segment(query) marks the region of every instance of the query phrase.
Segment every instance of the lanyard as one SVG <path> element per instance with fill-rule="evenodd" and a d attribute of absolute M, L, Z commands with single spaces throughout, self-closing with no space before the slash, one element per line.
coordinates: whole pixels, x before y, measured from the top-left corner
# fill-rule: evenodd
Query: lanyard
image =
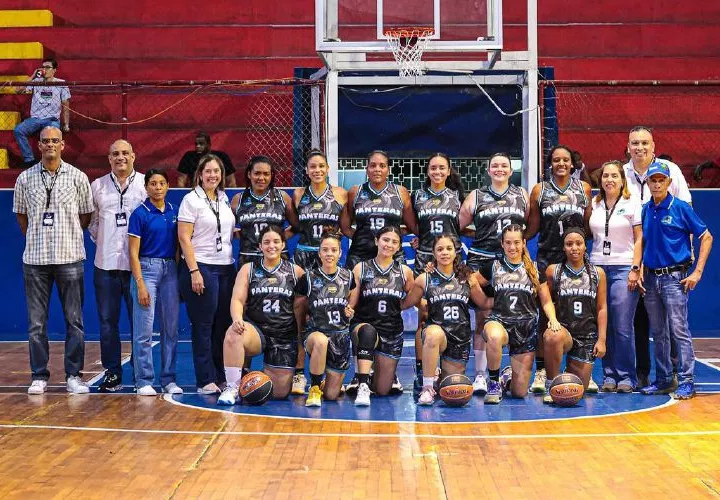
<path fill-rule="evenodd" d="M 618 198 L 609 211 L 607 208 L 607 200 L 605 200 L 606 211 L 605 230 L 605 237 L 606 239 L 609 235 L 609 222 L 614 212 L 617 205 L 620 200 L 620 198 Z"/>
<path fill-rule="evenodd" d="M 49 187 L 48 186 L 45 179 L 45 173 L 47 172 L 44 168 L 41 172 L 41 179 L 46 191 L 46 197 L 45 210 L 48 210 L 50 205 L 51 194 L 54 188 L 56 182 L 59 175 L 61 166 L 56 170 L 54 177 L 52 175 L 52 181 Z"/>
<path fill-rule="evenodd" d="M 633 172 L 637 181 L 640 185 L 640 188 L 641 204 L 644 200 L 644 188 L 646 184 L 647 180 L 641 180 L 637 173 Z"/>
<path fill-rule="evenodd" d="M 120 186 L 115 177 L 114 174 L 111 174 L 111 179 L 115 188 L 120 195 L 120 209 L 123 210 L 123 197 L 129 188 L 135 178 L 136 172 L 132 172 L 134 173 L 128 178 L 127 186 L 121 191 Z"/>
<path fill-rule="evenodd" d="M 206 201 L 209 207 L 215 216 L 216 218 L 218 235 L 222 234 L 221 233 L 220 210 L 220 201 L 218 196 L 216 201 L 217 209 L 214 208 L 212 201 L 206 193 Z"/>

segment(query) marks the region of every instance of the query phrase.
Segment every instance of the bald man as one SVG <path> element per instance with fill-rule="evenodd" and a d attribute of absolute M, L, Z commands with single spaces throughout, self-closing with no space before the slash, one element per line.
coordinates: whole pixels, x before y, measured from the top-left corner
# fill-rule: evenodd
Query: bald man
<path fill-rule="evenodd" d="M 94 287 L 100 326 L 101 361 L 106 370 L 104 379 L 100 386 L 100 392 L 114 392 L 122 389 L 121 347 L 119 327 L 121 301 L 125 302 L 132 335 L 132 302 L 130 294 L 130 284 L 131 274 L 129 261 L 127 228 L 131 213 L 147 198 L 144 186 L 144 174 L 135 171 L 134 164 L 136 156 L 130 143 L 124 140 L 117 140 L 111 144 L 108 155 L 110 170 L 108 174 L 93 181 L 91 188 L 95 206 L 89 228 L 91 238 L 97 245 L 94 263 Z"/>

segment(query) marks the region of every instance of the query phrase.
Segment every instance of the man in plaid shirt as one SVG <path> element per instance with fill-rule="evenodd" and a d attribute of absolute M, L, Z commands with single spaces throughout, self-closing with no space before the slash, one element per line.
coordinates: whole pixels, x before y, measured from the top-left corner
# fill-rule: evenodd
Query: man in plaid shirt
<path fill-rule="evenodd" d="M 94 208 L 90 185 L 86 174 L 60 159 L 64 146 L 61 130 L 55 127 L 46 127 L 41 131 L 39 145 L 42 160 L 19 175 L 15 185 L 13 209 L 26 240 L 23 256 L 23 269 L 26 299 L 28 307 L 30 364 L 32 372 L 32 383 L 28 390 L 28 394 L 41 394 L 45 392 L 50 374 L 48 370 L 49 350 L 47 331 L 48 310 L 53 283 L 57 285 L 58 292 L 64 313 L 67 331 L 65 346 L 65 368 L 68 393 L 87 393 L 90 389 L 81 379 L 84 357 L 83 297 L 84 293 L 84 266 L 85 254 L 83 230 L 88 225 Z"/>

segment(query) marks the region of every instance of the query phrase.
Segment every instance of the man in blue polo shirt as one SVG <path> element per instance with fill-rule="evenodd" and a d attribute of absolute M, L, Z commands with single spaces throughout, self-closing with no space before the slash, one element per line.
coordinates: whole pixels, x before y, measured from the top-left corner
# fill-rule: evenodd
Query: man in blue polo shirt
<path fill-rule="evenodd" d="M 694 396 L 694 369 L 695 359 L 691 336 L 688 325 L 688 293 L 695 288 L 701 277 L 712 246 L 712 236 L 704 222 L 699 218 L 690 205 L 667 192 L 672 180 L 667 165 L 655 161 L 648 169 L 647 176 L 652 199 L 643 206 L 642 215 L 643 243 L 643 264 L 645 268 L 645 303 L 655 344 L 656 378 L 654 383 L 641 389 L 641 393 L 647 395 L 672 393 L 674 399 L 688 399 Z M 673 367 L 670 354 L 670 340 L 675 339 L 678 356 L 678 378 L 679 384 L 676 389 L 673 379 Z M 687 274 L 692 265 L 691 234 L 700 238 L 699 256 L 694 271 Z"/>

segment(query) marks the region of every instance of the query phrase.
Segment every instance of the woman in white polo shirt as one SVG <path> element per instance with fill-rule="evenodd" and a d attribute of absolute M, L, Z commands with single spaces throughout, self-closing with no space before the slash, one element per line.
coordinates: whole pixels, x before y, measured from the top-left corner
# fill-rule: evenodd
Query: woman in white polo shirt
<path fill-rule="evenodd" d="M 180 263 L 179 280 L 181 294 L 186 304 L 191 325 L 193 357 L 198 393 L 203 394 L 220 393 L 219 385 L 225 382 L 223 358 L 223 344 L 225 332 L 232 323 L 229 310 L 236 271 L 232 251 L 232 240 L 235 218 L 224 189 L 225 185 L 225 172 L 221 159 L 209 153 L 200 159 L 193 183 L 194 189 L 183 198 L 178 214 L 178 234 L 183 258 Z"/>
<path fill-rule="evenodd" d="M 622 164 L 616 160 L 604 163 L 599 175 L 600 192 L 593 200 L 589 225 L 593 236 L 593 246 L 590 258 L 592 263 L 603 268 L 607 277 L 607 297 L 608 311 L 607 334 L 607 354 L 602 360 L 604 374 L 603 391 L 629 393 L 635 389 L 637 382 L 635 365 L 634 316 L 639 297 L 640 281 L 641 245 L 637 244 L 642 239 L 641 218 L 641 207 L 638 201 L 629 195 L 628 184 Z"/>

